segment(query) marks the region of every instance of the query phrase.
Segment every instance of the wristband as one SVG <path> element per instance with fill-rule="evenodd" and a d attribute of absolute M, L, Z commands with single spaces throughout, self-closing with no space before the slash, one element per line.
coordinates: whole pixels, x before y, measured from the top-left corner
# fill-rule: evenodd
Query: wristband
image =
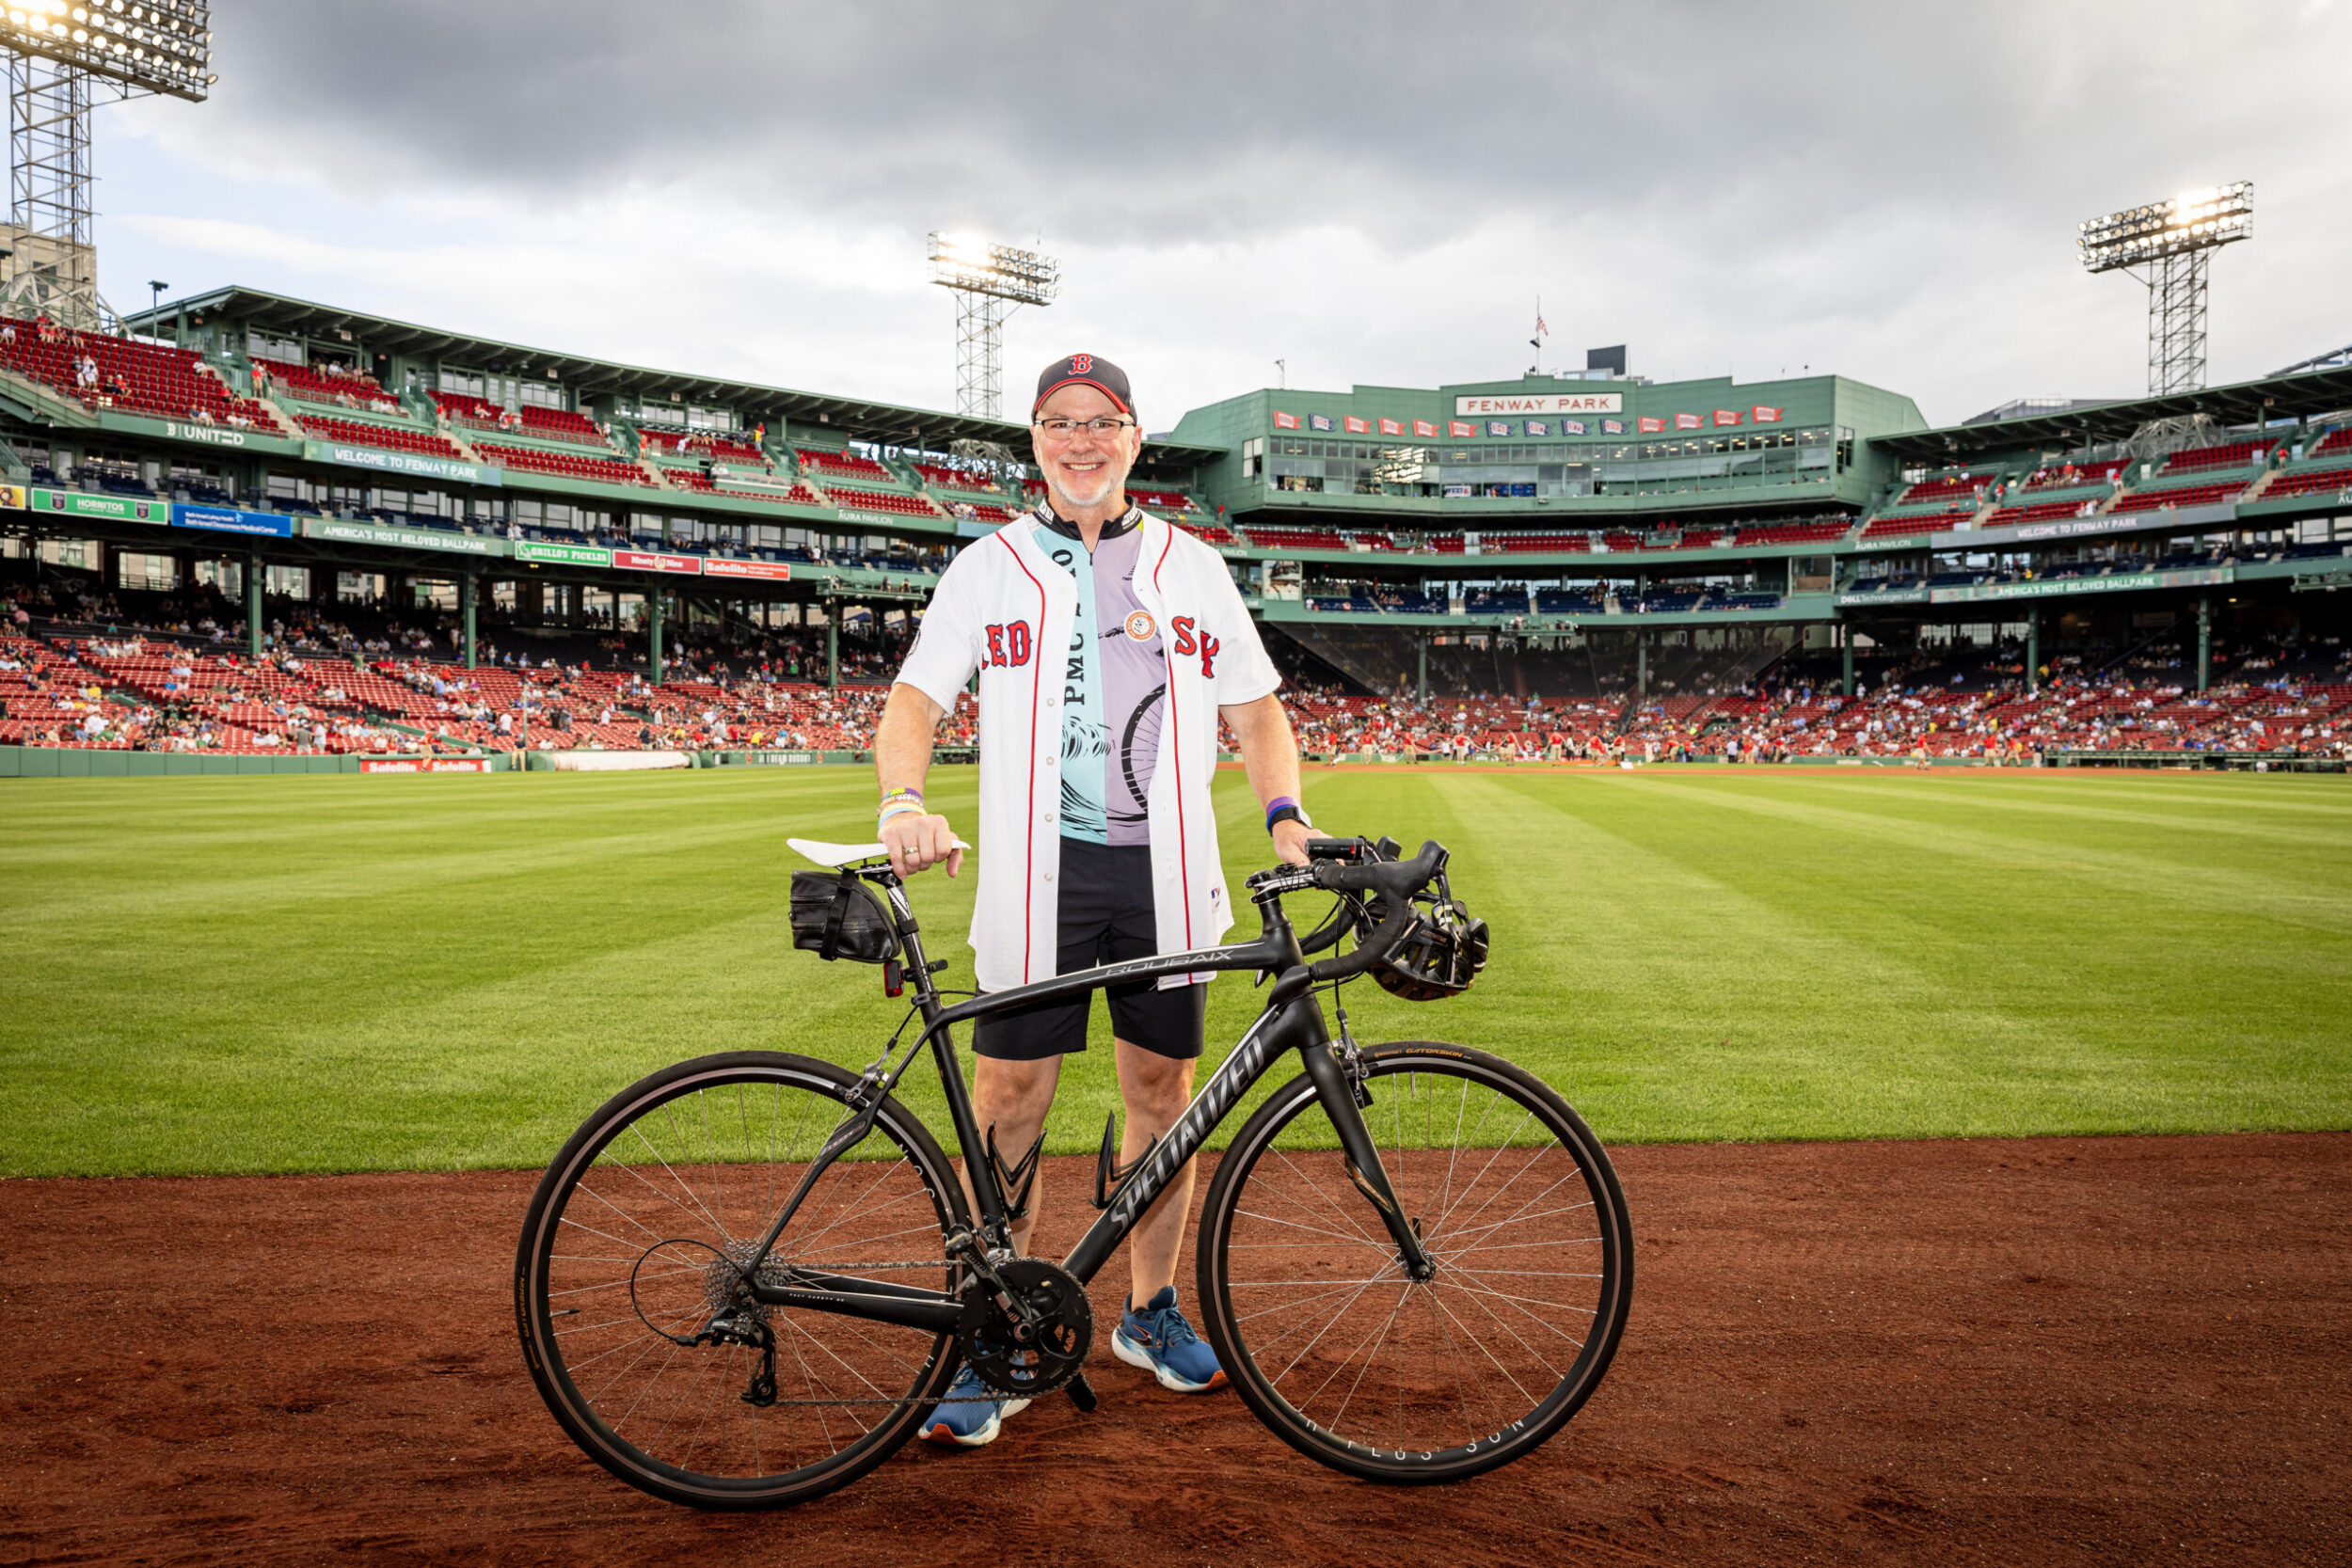
<path fill-rule="evenodd" d="M 877 830 L 894 816 L 908 814 L 923 815 L 924 808 L 920 804 L 900 800 L 887 803 L 878 812 Z"/>
<path fill-rule="evenodd" d="M 902 801 L 911 801 L 918 805 L 923 804 L 924 797 L 920 790 L 910 787 L 901 787 L 887 792 L 882 796 L 880 803 L 884 806 Z"/>
<path fill-rule="evenodd" d="M 1301 807 L 1293 798 L 1278 797 L 1268 807 L 1265 821 L 1266 831 L 1270 833 L 1279 823 L 1284 820 L 1295 820 L 1305 827 L 1311 829 L 1312 823 Z"/>

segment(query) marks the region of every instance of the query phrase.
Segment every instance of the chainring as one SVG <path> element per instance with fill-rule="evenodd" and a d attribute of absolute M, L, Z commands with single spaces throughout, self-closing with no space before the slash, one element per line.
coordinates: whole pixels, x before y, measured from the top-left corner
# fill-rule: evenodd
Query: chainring
<path fill-rule="evenodd" d="M 1034 1322 L 1006 1311 L 989 1282 L 974 1274 L 965 1285 L 956 1338 L 965 1362 L 993 1390 L 1011 1398 L 1034 1398 L 1065 1386 L 1080 1373 L 1090 1347 L 1093 1326 L 1091 1308 L 1083 1286 L 1070 1273 L 1043 1259 L 1016 1258 L 995 1267 L 1009 1292 L 1032 1314 Z"/>

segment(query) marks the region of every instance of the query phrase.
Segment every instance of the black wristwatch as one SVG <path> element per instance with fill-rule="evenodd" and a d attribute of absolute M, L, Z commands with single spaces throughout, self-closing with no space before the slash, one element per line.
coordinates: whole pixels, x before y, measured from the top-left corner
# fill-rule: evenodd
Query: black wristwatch
<path fill-rule="evenodd" d="M 1303 826 L 1311 830 L 1313 825 L 1302 809 L 1295 805 L 1286 804 L 1276 808 L 1267 816 L 1266 830 L 1270 834 L 1276 825 L 1284 820 L 1295 820 Z"/>

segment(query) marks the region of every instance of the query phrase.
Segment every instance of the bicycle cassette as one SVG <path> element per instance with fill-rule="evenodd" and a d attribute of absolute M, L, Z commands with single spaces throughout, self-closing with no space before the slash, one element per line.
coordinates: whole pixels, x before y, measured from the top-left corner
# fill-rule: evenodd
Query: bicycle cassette
<path fill-rule="evenodd" d="M 1008 1311 L 989 1279 L 974 1275 L 965 1285 L 957 1338 L 963 1359 L 991 1388 L 1009 1398 L 1032 1399 L 1065 1386 L 1081 1372 L 1094 1333 L 1091 1307 L 1082 1285 L 1065 1270 L 1042 1259 L 1018 1258 L 997 1266 L 993 1272 L 1022 1310 Z"/>

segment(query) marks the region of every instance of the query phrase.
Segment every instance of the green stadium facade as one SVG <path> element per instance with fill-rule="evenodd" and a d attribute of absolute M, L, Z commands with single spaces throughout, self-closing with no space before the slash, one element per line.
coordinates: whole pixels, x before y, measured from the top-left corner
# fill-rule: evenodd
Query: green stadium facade
<path fill-rule="evenodd" d="M 1931 428 L 1910 398 L 1837 376 L 1655 383 L 1613 371 L 1430 387 L 1259 389 L 1188 413 L 1150 443 L 1133 488 L 1223 553 L 1265 625 L 1328 670 L 1376 691 L 1490 667 L 1498 649 L 1618 660 L 1646 683 L 1653 661 L 1708 650 L 1730 680 L 1796 648 L 1853 656 L 1964 628 L 2009 628 L 2036 649 L 2096 633 L 2112 644 L 2158 623 L 2296 617 L 2303 591 L 2352 584 L 2352 366 L 2324 365 L 2239 385 Z M 951 551 L 1012 516 L 1033 489 L 1023 425 L 534 349 L 237 287 L 129 319 L 130 339 L 60 334 L 30 320 L 0 321 L 1 529 L 10 553 L 80 541 L 160 580 L 209 576 L 244 598 L 258 648 L 264 582 L 303 582 L 323 602 L 358 580 L 408 604 L 419 592 L 472 622 L 485 602 L 513 620 L 640 626 L 659 681 L 663 625 L 722 606 L 772 626 L 915 610 Z"/>

